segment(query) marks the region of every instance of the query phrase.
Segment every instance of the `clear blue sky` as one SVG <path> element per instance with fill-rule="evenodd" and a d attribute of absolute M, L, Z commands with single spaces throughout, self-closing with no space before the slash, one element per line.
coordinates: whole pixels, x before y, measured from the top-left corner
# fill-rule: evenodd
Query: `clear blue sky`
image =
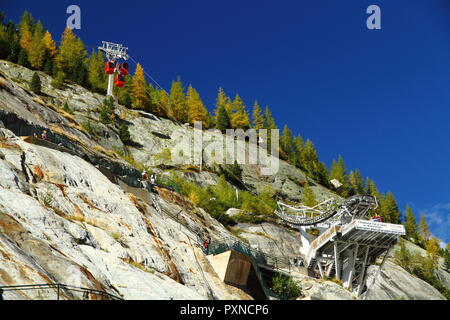
<path fill-rule="evenodd" d="M 223 87 L 229 96 L 239 93 L 248 106 L 256 99 L 263 105 L 269 105 L 280 127 L 287 124 L 293 131 L 314 142 L 322 160 L 329 165 L 339 154 L 343 156 L 349 169 L 360 168 L 363 174 L 375 180 L 381 192 L 394 191 L 402 211 L 409 202 L 417 214 L 422 211 L 427 215 L 433 233 L 445 241 L 450 242 L 450 146 L 450 0 L 367 0 L 227 1 L 67 1 L 42 1 L 2 0 L 0 8 L 17 23 L 25 8 L 59 39 L 67 20 L 66 7 L 71 4 L 80 5 L 82 13 L 82 29 L 76 32 L 88 46 L 96 46 L 103 40 L 122 43 L 130 48 L 130 53 L 166 90 L 179 74 L 186 85 L 190 83 L 198 89 L 208 108 L 212 110 L 218 87 Z M 367 30 L 366 25 L 366 8 L 373 3 L 381 7 L 382 14 L 382 30 Z"/>

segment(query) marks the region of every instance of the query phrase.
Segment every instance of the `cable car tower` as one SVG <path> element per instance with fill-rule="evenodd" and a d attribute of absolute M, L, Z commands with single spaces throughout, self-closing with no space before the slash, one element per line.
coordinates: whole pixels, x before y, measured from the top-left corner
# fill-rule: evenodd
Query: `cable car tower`
<path fill-rule="evenodd" d="M 129 59 L 129 55 L 127 53 L 128 48 L 123 46 L 124 45 L 103 41 L 102 42 L 102 46 L 97 48 L 104 52 L 108 61 L 105 64 L 105 73 L 109 75 L 107 93 L 108 96 L 113 96 L 113 86 L 119 87 L 123 87 L 124 83 L 125 83 L 124 76 L 128 74 L 128 63 L 124 62 L 119 65 L 118 62 L 121 60 L 125 61 Z M 116 70 L 118 72 L 115 77 Z"/>
<path fill-rule="evenodd" d="M 308 273 L 312 276 L 324 278 L 335 277 L 343 282 L 343 286 L 359 296 L 364 293 L 364 300 L 381 270 L 388 255 L 400 236 L 405 235 L 405 229 L 403 225 L 387 223 L 383 223 L 380 217 L 370 218 L 369 211 L 378 207 L 378 202 L 376 198 L 368 195 L 358 195 L 346 199 L 339 203 L 332 199 L 323 202 L 311 208 L 303 205 L 294 206 L 278 202 L 278 209 L 274 212 L 278 217 L 294 227 L 299 228 L 301 239 L 301 247 L 300 252 L 304 258 L 304 263 Z M 366 284 L 368 266 L 374 263 L 384 253 L 384 257 L 377 274 L 370 285 Z"/>

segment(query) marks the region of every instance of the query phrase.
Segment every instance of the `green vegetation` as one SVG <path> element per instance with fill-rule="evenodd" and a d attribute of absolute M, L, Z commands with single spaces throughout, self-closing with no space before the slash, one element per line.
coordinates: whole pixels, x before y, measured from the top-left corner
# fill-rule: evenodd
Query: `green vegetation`
<path fill-rule="evenodd" d="M 104 99 L 103 103 L 99 108 L 99 118 L 100 122 L 104 124 L 108 124 L 112 123 L 112 118 L 114 114 L 115 110 L 115 106 L 114 99 L 111 97 Z"/>
<path fill-rule="evenodd" d="M 215 128 L 223 132 L 227 129 L 266 129 L 268 134 L 265 140 L 269 149 L 271 145 L 271 133 L 278 127 L 269 107 L 262 109 L 256 100 L 253 104 L 252 113 L 237 93 L 232 100 L 221 87 L 219 88 L 213 117 L 204 104 L 198 91 L 191 85 L 185 86 L 179 77 L 173 82 L 169 92 L 154 87 L 146 82 L 144 68 L 139 63 L 134 74 L 125 78 L 125 87 L 113 89 L 120 103 L 128 107 L 142 110 L 183 123 L 203 120 L 205 128 Z M 96 51 L 88 53 L 82 41 L 67 27 L 63 32 L 58 46 L 41 22 L 35 20 L 30 13 L 25 12 L 17 26 L 13 23 L 0 23 L 0 57 L 33 69 L 43 71 L 53 76 L 52 85 L 56 88 L 62 88 L 65 81 L 72 81 L 90 90 L 105 94 L 107 78 L 103 70 L 105 59 L 103 53 Z M 369 194 L 378 198 L 380 205 L 375 214 L 383 216 L 384 222 L 401 223 L 401 214 L 392 192 L 380 193 L 374 181 L 368 178 L 364 180 L 359 168 L 348 172 L 343 157 L 339 156 L 329 169 L 319 158 L 318 153 L 312 141 L 308 139 L 304 140 L 300 134 L 294 134 L 288 126 L 284 126 L 280 139 L 279 151 L 281 157 L 307 174 L 308 178 L 326 187 L 330 187 L 330 179 L 337 179 L 343 184 L 342 188 L 335 191 L 344 197 L 356 194 Z M 106 102 L 100 109 L 100 122 L 111 123 L 112 107 Z M 125 145 L 132 143 L 126 123 L 116 123 L 120 136 Z M 221 172 L 229 181 L 233 181 L 232 174 L 236 168 Z M 166 160 L 168 153 L 160 155 Z M 234 181 L 239 188 L 243 187 Z"/>
<path fill-rule="evenodd" d="M 90 121 L 85 121 L 81 123 L 82 128 L 90 135 L 95 139 L 97 138 L 97 133 L 95 129 L 92 125 Z"/>
<path fill-rule="evenodd" d="M 277 295 L 279 295 L 281 300 L 292 300 L 296 299 L 302 295 L 301 288 L 297 284 L 291 277 L 281 274 L 279 274 L 272 279 L 273 284 L 272 289 Z"/>
<path fill-rule="evenodd" d="M 187 181 L 176 174 L 172 174 L 171 179 L 161 177 L 160 184 L 169 187 L 183 195 L 210 214 L 214 218 L 223 224 L 227 226 L 233 225 L 240 222 L 259 223 L 265 221 L 273 212 L 276 207 L 276 202 L 274 199 L 274 192 L 270 186 L 264 187 L 258 195 L 253 194 L 247 191 L 237 191 L 228 184 L 224 176 L 221 176 L 219 181 L 216 185 L 205 188 L 201 187 L 194 183 Z M 226 211 L 231 208 L 241 209 L 242 212 L 232 217 L 226 216 Z"/>
<path fill-rule="evenodd" d="M 32 77 L 32 79 L 30 85 L 30 90 L 37 94 L 41 93 L 41 80 L 37 72 L 35 72 Z"/>
<path fill-rule="evenodd" d="M 412 254 L 406 247 L 404 241 L 401 241 L 400 246 L 400 250 L 396 251 L 394 255 L 397 264 L 403 268 L 410 273 L 425 281 L 434 287 L 440 292 L 448 299 L 450 299 L 450 291 L 439 280 L 436 275 L 436 271 L 438 267 L 438 261 L 437 257 L 436 252 L 431 251 L 427 251 L 427 255 L 428 256 L 424 257 L 419 253 Z"/>

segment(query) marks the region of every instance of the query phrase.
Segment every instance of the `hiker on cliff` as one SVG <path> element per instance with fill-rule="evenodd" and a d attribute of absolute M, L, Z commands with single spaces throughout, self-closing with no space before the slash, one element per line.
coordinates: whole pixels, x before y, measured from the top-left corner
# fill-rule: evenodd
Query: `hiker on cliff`
<path fill-rule="evenodd" d="M 150 179 L 150 183 L 153 187 L 156 183 L 156 175 L 154 174 L 152 174 Z"/>
<path fill-rule="evenodd" d="M 38 134 L 36 133 L 34 133 L 34 136 L 37 140 L 38 138 Z"/>
<path fill-rule="evenodd" d="M 207 239 L 204 241 L 204 245 L 203 243 L 205 253 L 208 254 L 209 252 L 209 240 Z"/>
<path fill-rule="evenodd" d="M 41 139 L 45 140 L 46 138 L 47 131 L 45 130 L 44 130 L 41 135 Z"/>
<path fill-rule="evenodd" d="M 148 179 L 148 173 L 144 170 L 141 177 L 141 181 L 147 181 Z"/>

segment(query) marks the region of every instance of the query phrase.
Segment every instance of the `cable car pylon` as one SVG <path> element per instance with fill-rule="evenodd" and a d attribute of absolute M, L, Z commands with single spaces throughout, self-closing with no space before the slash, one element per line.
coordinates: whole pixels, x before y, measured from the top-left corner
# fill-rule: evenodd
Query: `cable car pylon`
<path fill-rule="evenodd" d="M 108 81 L 107 96 L 113 96 L 113 87 L 123 87 L 125 83 L 125 77 L 129 72 L 129 67 L 127 62 L 118 63 L 122 60 L 125 61 L 129 59 L 129 55 L 127 53 L 128 48 L 123 46 L 124 45 L 103 41 L 102 42 L 102 46 L 97 48 L 104 52 L 108 61 L 105 64 L 104 72 L 109 75 Z M 115 75 L 116 71 L 118 73 Z"/>

